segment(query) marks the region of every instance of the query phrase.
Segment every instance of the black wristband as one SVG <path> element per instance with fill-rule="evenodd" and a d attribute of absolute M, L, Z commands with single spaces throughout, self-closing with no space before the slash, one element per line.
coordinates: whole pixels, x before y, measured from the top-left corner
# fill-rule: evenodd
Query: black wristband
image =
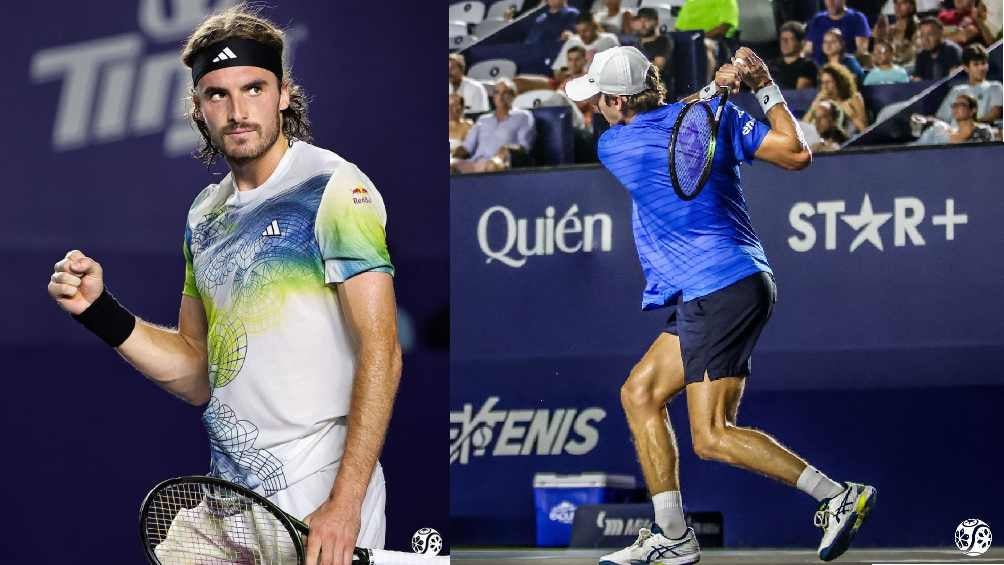
<path fill-rule="evenodd" d="M 125 308 L 105 288 L 99 298 L 80 314 L 71 316 L 113 348 L 118 347 L 130 336 L 135 327 L 136 321 L 135 316 Z"/>

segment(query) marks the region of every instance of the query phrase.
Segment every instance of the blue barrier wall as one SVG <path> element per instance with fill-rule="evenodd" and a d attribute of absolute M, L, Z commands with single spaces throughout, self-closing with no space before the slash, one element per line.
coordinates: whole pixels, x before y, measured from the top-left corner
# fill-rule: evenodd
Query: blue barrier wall
<path fill-rule="evenodd" d="M 1001 463 L 998 411 L 1004 400 L 1004 383 L 999 370 L 1004 357 L 1004 264 L 999 260 L 1004 204 L 995 193 L 1003 147 L 992 145 L 817 157 L 811 168 L 793 174 L 760 163 L 741 171 L 753 221 L 776 273 L 780 300 L 760 341 L 738 423 L 767 430 L 836 479 L 871 482 L 880 488 L 878 508 L 856 543 L 865 546 L 950 546 L 956 524 L 975 515 L 991 523 L 1003 519 L 1004 490 L 996 475 Z M 667 314 L 639 312 L 642 279 L 631 235 L 629 197 L 601 167 L 457 177 L 451 182 L 451 531 L 458 544 L 533 544 L 532 473 L 599 470 L 640 475 L 619 401 L 618 387 L 658 332 Z M 795 490 L 721 464 L 697 460 L 692 451 L 683 400 L 669 407 L 681 446 L 681 478 L 688 511 L 723 511 L 727 546 L 815 546 L 819 537 L 812 525 L 813 501 Z"/>
<path fill-rule="evenodd" d="M 0 496 L 7 506 L 0 523 L 0 563 L 74 564 L 142 562 L 135 520 L 142 497 L 154 483 L 174 475 L 207 472 L 209 455 L 199 412 L 157 389 L 59 310 L 45 292 L 52 265 L 70 249 L 81 248 L 103 263 L 110 288 L 137 314 L 156 323 L 176 325 L 183 275 L 181 248 L 186 213 L 195 194 L 227 170 L 222 162 L 209 171 L 189 156 L 196 138 L 180 114 L 190 78 L 179 62 L 180 45 L 209 8 L 225 3 L 220 1 L 119 0 L 104 2 L 10 3 L 4 6 L 9 36 L 0 103 L 6 111 L 0 165 L 4 185 L 0 249 L 4 262 L 5 315 L 0 318 L 0 349 L 7 379 L 0 417 L 5 433 Z M 383 457 L 388 487 L 388 547 L 405 550 L 418 527 L 436 527 L 447 537 L 447 466 L 427 457 L 432 439 L 443 436 L 441 420 L 428 415 L 446 413 L 447 194 L 427 179 L 446 177 L 427 134 L 443 126 L 439 114 L 418 109 L 441 106 L 436 88 L 441 49 L 431 33 L 442 16 L 422 5 L 367 3 L 284 1 L 264 10 L 288 30 L 295 76 L 312 97 L 310 113 L 317 143 L 360 165 L 383 194 L 389 213 L 388 235 L 397 272 L 396 291 L 406 320 L 401 330 L 409 343 L 401 391 Z"/>

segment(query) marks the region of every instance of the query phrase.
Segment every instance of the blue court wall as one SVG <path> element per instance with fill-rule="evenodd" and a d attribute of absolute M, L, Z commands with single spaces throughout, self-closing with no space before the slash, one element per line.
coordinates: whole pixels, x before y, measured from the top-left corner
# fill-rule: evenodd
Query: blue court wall
<path fill-rule="evenodd" d="M 227 170 L 222 162 L 209 171 L 190 156 L 196 137 L 181 115 L 190 78 L 179 62 L 180 45 L 206 12 L 227 2 L 199 0 L 116 0 L 104 2 L 13 2 L 3 5 L 8 36 L 0 103 L 4 111 L 4 135 L 0 145 L 1 209 L 4 313 L 0 318 L 0 351 L 5 385 L 0 414 L 4 435 L 0 490 L 7 509 L 0 518 L 0 563 L 75 564 L 144 562 L 138 541 L 137 510 L 148 488 L 165 477 L 208 471 L 207 439 L 199 421 L 202 412 L 164 394 L 64 314 L 45 294 L 53 264 L 70 249 L 80 248 L 103 263 L 109 286 L 134 313 L 157 324 L 176 325 L 183 275 L 181 248 L 186 212 L 196 193 Z M 441 107 L 441 40 L 434 32 L 442 15 L 419 4 L 322 2 L 284 1 L 267 3 L 263 13 L 287 28 L 295 77 L 308 93 L 316 143 L 360 165 L 383 194 L 389 214 L 388 232 L 408 347 L 402 385 L 383 457 L 388 487 L 388 547 L 405 550 L 415 529 L 436 526 L 449 541 L 447 515 L 448 465 L 428 456 L 433 438 L 443 438 L 447 408 L 447 197 L 445 162 L 438 168 L 428 132 L 442 127 L 441 114 L 420 109 Z"/>
<path fill-rule="evenodd" d="M 760 163 L 741 169 L 753 222 L 776 274 L 779 291 L 775 312 L 758 345 L 738 423 L 766 430 L 833 478 L 875 484 L 879 490 L 877 510 L 855 544 L 863 546 L 951 546 L 956 525 L 969 516 L 1004 524 L 999 410 L 1004 406 L 1004 297 L 1004 265 L 1000 260 L 1004 204 L 997 194 L 1004 148 L 1000 144 L 821 156 L 805 171 L 789 172 Z M 533 544 L 532 473 L 602 471 L 640 475 L 618 396 L 623 379 L 661 329 L 666 312 L 640 312 L 642 279 L 630 228 L 631 204 L 626 192 L 602 167 L 586 167 L 461 177 L 451 179 L 451 531 L 457 544 Z M 669 404 L 680 447 L 683 499 L 689 511 L 723 511 L 727 546 L 815 546 L 819 536 L 812 524 L 814 501 L 787 486 L 693 455 L 683 398 Z"/>

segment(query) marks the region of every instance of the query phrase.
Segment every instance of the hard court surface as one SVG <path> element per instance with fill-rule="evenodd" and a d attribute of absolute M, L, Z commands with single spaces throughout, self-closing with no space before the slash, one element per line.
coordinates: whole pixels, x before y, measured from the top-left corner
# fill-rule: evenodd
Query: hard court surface
<path fill-rule="evenodd" d="M 1004 565 L 1004 549 L 992 548 L 982 556 L 967 557 L 954 548 L 851 549 L 838 559 L 831 562 L 835 565 L 865 565 L 883 564 L 898 565 L 921 564 L 949 564 L 964 563 L 984 565 Z M 508 565 L 581 565 L 596 564 L 598 557 L 612 551 L 608 549 L 481 549 L 453 550 L 450 562 L 464 563 L 469 562 L 475 565 L 487 565 L 496 563 Z M 765 565 L 822 564 L 813 550 L 775 550 L 769 549 L 747 550 L 709 549 L 702 552 L 700 565 Z"/>

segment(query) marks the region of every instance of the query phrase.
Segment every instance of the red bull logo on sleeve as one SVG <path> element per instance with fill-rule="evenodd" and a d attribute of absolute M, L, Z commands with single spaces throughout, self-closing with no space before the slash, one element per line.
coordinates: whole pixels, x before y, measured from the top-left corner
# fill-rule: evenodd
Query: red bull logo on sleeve
<path fill-rule="evenodd" d="M 352 190 L 352 199 L 355 204 L 368 204 L 372 202 L 372 201 L 368 195 L 368 190 L 363 187 L 357 187 Z"/>

